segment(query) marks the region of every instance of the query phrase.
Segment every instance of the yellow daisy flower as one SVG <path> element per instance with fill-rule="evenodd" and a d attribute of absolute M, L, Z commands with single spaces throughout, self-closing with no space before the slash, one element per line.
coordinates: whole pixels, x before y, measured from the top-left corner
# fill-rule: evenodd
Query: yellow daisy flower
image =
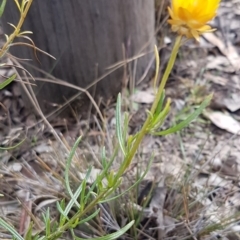
<path fill-rule="evenodd" d="M 171 19 L 168 21 L 172 28 L 172 31 L 177 32 L 178 34 L 186 36 L 188 38 L 194 38 L 198 41 L 200 35 L 205 32 L 210 32 L 215 30 L 208 25 L 205 24 L 213 19 L 216 15 L 220 0 L 171 0 L 171 9 L 169 6 L 168 9 Z"/>

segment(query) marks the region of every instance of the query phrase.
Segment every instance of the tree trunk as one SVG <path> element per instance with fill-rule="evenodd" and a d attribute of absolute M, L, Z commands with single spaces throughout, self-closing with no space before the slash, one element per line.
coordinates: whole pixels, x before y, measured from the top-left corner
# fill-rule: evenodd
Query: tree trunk
<path fill-rule="evenodd" d="M 51 74 L 55 77 L 81 87 L 85 88 L 91 84 L 98 78 L 105 75 L 109 71 L 109 67 L 127 58 L 130 58 L 141 53 L 146 53 L 144 56 L 135 60 L 136 66 L 136 81 L 142 76 L 153 57 L 154 39 L 154 0 L 34 0 L 21 31 L 32 31 L 33 35 L 30 36 L 37 47 L 49 53 L 55 57 L 56 61 L 38 52 L 37 54 L 40 64 L 36 59 L 33 49 L 23 46 L 18 46 L 12 47 L 10 51 L 14 56 L 25 59 L 33 59 L 32 63 L 39 68 Z M 76 90 L 55 84 L 45 83 L 47 82 L 36 81 L 37 85 L 34 90 L 40 105 L 44 112 L 49 112 L 51 103 L 56 103 L 61 104 L 75 94 Z M 106 100 L 120 92 L 125 72 L 123 65 L 97 83 L 95 95 L 103 97 Z M 4 29 L 7 34 L 11 33 L 12 29 L 6 22 L 16 24 L 19 18 L 19 14 L 15 5 L 14 0 L 8 0 L 6 8 L 2 20 Z M 47 77 L 40 72 L 26 66 L 27 70 L 31 72 L 34 77 Z M 129 66 L 133 66 L 135 62 L 131 62 Z"/>

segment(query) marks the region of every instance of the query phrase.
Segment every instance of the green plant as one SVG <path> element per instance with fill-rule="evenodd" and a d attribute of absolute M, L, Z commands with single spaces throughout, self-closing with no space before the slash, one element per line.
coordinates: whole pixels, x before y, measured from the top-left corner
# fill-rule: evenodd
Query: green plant
<path fill-rule="evenodd" d="M 23 24 L 29 10 L 32 3 L 32 0 L 23 0 L 20 5 L 20 1 L 16 0 L 14 0 L 19 11 L 20 15 L 20 17 L 17 26 L 12 25 L 14 24 L 10 24 L 14 29 L 14 30 L 11 35 L 5 35 L 6 37 L 6 41 L 2 48 L 0 50 L 0 59 L 2 59 L 4 55 L 8 52 L 10 47 L 13 46 L 13 42 L 15 38 L 19 37 L 23 37 L 29 40 L 33 43 L 31 40 L 26 34 L 30 34 L 32 32 L 26 31 L 21 32 L 21 28 Z M 15 74 L 13 74 L 13 75 L 6 79 L 4 82 L 0 83 L 0 90 L 4 88 L 13 81 L 15 80 L 17 75 Z M 7 2 L 7 0 L 2 0 L 2 2 L 0 8 L 0 19 L 4 11 L 5 7 Z M 6 66 L 5 62 L 0 65 L 0 67 L 2 67 Z"/>
<path fill-rule="evenodd" d="M 84 224 L 92 220 L 98 215 L 100 210 L 99 205 L 109 202 L 123 195 L 131 189 L 138 185 L 144 177 L 149 168 L 146 169 L 144 173 L 139 178 L 130 188 L 118 195 L 115 194 L 120 186 L 124 175 L 130 165 L 135 154 L 143 138 L 146 134 L 159 135 L 164 135 L 173 133 L 180 130 L 186 126 L 198 116 L 206 105 L 209 103 L 211 96 L 206 99 L 194 113 L 189 115 L 186 119 L 175 126 L 163 131 L 158 130 L 165 120 L 170 109 L 170 103 L 169 99 L 164 106 L 164 84 L 160 84 L 160 88 L 162 92 L 157 97 L 152 109 L 148 113 L 148 117 L 141 130 L 131 137 L 127 134 L 128 124 L 128 114 L 124 113 L 124 120 L 121 119 L 121 95 L 118 96 L 116 108 L 116 135 L 118 142 L 110 159 L 106 157 L 105 149 L 102 149 L 101 160 L 103 170 L 97 177 L 91 186 L 88 186 L 88 180 L 91 173 L 91 168 L 87 171 L 86 176 L 73 193 L 71 185 L 70 187 L 69 171 L 76 149 L 81 140 L 81 137 L 76 141 L 71 151 L 66 163 L 65 180 L 66 189 L 70 197 L 70 201 L 67 203 L 63 200 L 56 205 L 59 213 L 59 217 L 55 224 L 51 223 L 50 214 L 48 210 L 43 217 L 45 224 L 45 231 L 33 236 L 31 224 L 24 239 L 42 239 L 51 240 L 60 238 L 64 232 L 69 231 L 71 232 L 73 239 L 81 239 L 75 236 L 74 231 L 76 227 Z M 134 224 L 134 220 L 125 226 L 125 227 L 113 234 L 109 234 L 104 237 L 93 238 L 95 239 L 114 239 L 128 230 Z M 122 151 L 123 160 L 117 172 L 110 169 L 119 151 Z M 13 235 L 16 239 L 21 240 L 23 239 L 12 227 L 2 220 L 0 224 L 7 228 Z M 158 67 L 159 59 L 156 50 L 156 74 L 155 79 L 157 79 L 158 73 Z M 171 70 L 172 64 L 170 61 L 170 66 L 164 76 L 166 80 Z M 76 208 L 77 210 L 74 215 L 70 217 L 69 214 L 72 208 Z M 150 160 L 148 166 L 152 165 Z"/>
<path fill-rule="evenodd" d="M 171 99 L 165 99 L 165 86 L 173 67 L 179 49 L 182 43 L 182 37 L 180 34 L 176 39 L 168 64 L 161 81 L 160 85 L 156 91 L 155 99 L 144 123 L 141 129 L 135 135 L 128 135 L 128 127 L 129 117 L 126 112 L 122 120 L 121 101 L 121 94 L 118 95 L 116 107 L 116 135 L 117 143 L 112 153 L 106 154 L 105 148 L 102 149 L 101 156 L 102 171 L 98 175 L 93 183 L 89 184 L 89 180 L 92 170 L 91 166 L 84 177 L 76 186 L 72 186 L 71 178 L 69 172 L 77 148 L 82 138 L 78 138 L 71 150 L 66 163 L 64 178 L 65 189 L 70 199 L 63 199 L 57 203 L 58 216 L 53 223 L 49 208 L 43 216 L 44 224 L 44 230 L 36 233 L 33 232 L 33 224 L 30 224 L 24 237 L 21 236 L 12 226 L 2 219 L 0 219 L 0 224 L 12 234 L 15 240 L 39 240 L 48 240 L 61 239 L 66 233 L 70 234 L 72 239 L 79 240 L 83 238 L 76 236 L 75 229 L 82 226 L 87 227 L 89 223 L 98 217 L 101 212 L 102 206 L 122 196 L 138 185 L 142 180 L 148 171 L 153 158 L 149 161 L 148 166 L 135 182 L 127 189 L 120 193 L 118 190 L 121 186 L 123 178 L 131 164 L 137 151 L 144 137 L 148 134 L 155 136 L 163 136 L 177 132 L 184 128 L 198 117 L 211 100 L 212 95 L 208 96 L 197 109 L 183 120 L 168 129 L 160 130 L 170 111 Z M 134 219 L 113 233 L 104 232 L 105 236 L 95 236 L 91 239 L 115 239 L 119 237 L 129 230 L 134 224 Z M 115 171 L 112 168 L 113 163 L 116 159 L 121 151 L 122 160 L 119 169 Z M 159 58 L 157 48 L 155 48 L 156 66 L 155 83 L 157 82 L 159 71 Z M 17 4 L 19 11 L 27 9 Z M 139 221 L 139 215 L 136 218 L 137 225 Z M 12 43 L 13 36 L 8 38 Z M 26 4 L 31 1 L 22 1 Z M 17 35 L 20 30 L 16 30 Z M 6 52 L 6 48 L 1 51 Z M 131 217 L 134 218 L 134 213 Z"/>

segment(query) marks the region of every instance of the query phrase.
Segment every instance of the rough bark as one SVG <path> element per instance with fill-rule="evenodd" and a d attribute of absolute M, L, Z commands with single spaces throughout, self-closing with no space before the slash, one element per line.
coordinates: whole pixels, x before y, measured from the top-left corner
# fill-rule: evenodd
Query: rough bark
<path fill-rule="evenodd" d="M 58 78 L 81 87 L 87 87 L 98 77 L 102 76 L 109 71 L 108 67 L 124 59 L 124 48 L 125 50 L 125 57 L 129 58 L 137 54 L 149 52 L 153 50 L 154 42 L 154 0 L 34 0 L 32 6 L 24 24 L 23 30 L 28 30 L 33 32 L 32 39 L 37 47 L 53 55 L 58 60 L 54 61 L 48 57 L 38 53 L 38 57 L 41 63 L 40 65 L 35 57 L 32 49 L 25 47 L 13 47 L 11 50 L 12 54 L 23 59 L 33 59 L 34 65 Z M 37 81 L 37 86 L 35 90 L 38 99 L 41 106 L 44 111 L 49 110 L 49 103 L 61 103 L 76 93 L 73 89 L 54 84 L 44 83 Z M 96 96 L 103 96 L 105 100 L 115 95 L 121 90 L 121 86 L 124 74 L 124 67 L 121 67 L 97 83 L 96 92 Z M 5 32 L 9 34 L 12 30 L 6 22 L 16 24 L 19 17 L 16 7 L 13 0 L 8 0 L 2 21 Z M 153 56 L 153 52 L 142 57 L 137 60 L 136 79 L 142 76 Z M 27 67 L 28 70 L 36 77 L 46 77 L 37 71 Z M 132 61 L 131 66 L 135 65 Z"/>

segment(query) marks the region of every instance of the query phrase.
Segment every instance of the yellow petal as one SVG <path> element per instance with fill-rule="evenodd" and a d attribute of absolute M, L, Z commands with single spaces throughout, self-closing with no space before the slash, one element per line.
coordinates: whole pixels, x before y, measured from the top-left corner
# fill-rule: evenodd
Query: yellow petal
<path fill-rule="evenodd" d="M 168 12 L 171 18 L 174 18 L 174 14 L 171 8 L 169 6 L 168 8 Z"/>
<path fill-rule="evenodd" d="M 179 10 L 179 18 L 182 20 L 187 22 L 187 21 L 191 20 L 192 17 L 191 14 L 187 9 L 180 7 Z"/>
<path fill-rule="evenodd" d="M 191 33 L 194 38 L 199 42 L 199 38 L 200 39 L 198 31 L 197 31 L 193 29 L 191 29 Z"/>
<path fill-rule="evenodd" d="M 207 25 L 202 26 L 201 28 L 197 29 L 202 32 L 208 31 L 212 30 L 211 26 Z"/>

